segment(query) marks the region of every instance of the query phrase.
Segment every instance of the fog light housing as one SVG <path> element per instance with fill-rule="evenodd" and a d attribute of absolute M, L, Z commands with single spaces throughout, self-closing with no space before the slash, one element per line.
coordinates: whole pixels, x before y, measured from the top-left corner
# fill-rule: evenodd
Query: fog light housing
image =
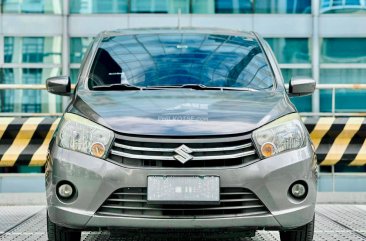
<path fill-rule="evenodd" d="M 308 188 L 306 183 L 302 181 L 301 181 L 293 183 L 290 187 L 290 189 L 289 191 L 291 195 L 292 196 L 297 199 L 303 199 L 307 196 Z"/>
<path fill-rule="evenodd" d="M 70 199 L 74 196 L 76 191 L 74 187 L 71 183 L 65 182 L 63 182 L 59 184 L 57 188 L 57 192 L 58 196 L 62 199 Z"/>

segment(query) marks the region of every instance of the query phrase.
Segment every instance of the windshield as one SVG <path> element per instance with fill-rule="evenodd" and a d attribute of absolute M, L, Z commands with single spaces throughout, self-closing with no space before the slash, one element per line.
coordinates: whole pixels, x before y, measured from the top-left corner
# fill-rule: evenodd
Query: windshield
<path fill-rule="evenodd" d="M 97 52 L 89 76 L 89 89 L 104 89 L 98 87 L 118 84 L 141 87 L 155 87 L 193 85 L 201 85 L 207 87 L 238 88 L 261 90 L 269 90 L 273 87 L 274 79 L 269 65 L 256 39 L 250 37 L 203 34 L 182 33 L 170 34 L 142 34 L 110 37 L 103 39 Z"/>

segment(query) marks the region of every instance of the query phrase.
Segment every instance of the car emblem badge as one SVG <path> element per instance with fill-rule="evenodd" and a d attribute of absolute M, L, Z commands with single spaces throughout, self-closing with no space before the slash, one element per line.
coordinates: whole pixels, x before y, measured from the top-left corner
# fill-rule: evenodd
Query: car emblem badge
<path fill-rule="evenodd" d="M 192 150 L 188 147 L 186 145 L 182 145 L 173 151 L 179 155 L 174 155 L 174 158 L 179 161 L 183 164 L 192 159 L 193 159 L 193 156 L 188 153 L 192 153 Z"/>

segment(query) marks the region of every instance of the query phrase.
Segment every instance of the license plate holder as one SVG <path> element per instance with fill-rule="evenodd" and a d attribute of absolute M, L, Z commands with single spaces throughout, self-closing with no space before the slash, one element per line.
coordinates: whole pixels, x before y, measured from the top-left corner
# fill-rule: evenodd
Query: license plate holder
<path fill-rule="evenodd" d="M 147 193 L 147 202 L 153 204 L 194 204 L 198 205 L 213 204 L 220 204 L 220 178 L 217 176 L 148 176 Z"/>

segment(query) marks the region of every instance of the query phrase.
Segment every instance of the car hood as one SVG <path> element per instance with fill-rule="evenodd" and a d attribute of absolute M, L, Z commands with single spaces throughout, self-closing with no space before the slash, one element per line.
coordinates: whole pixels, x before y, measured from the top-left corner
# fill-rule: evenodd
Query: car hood
<path fill-rule="evenodd" d="M 76 113 L 103 125 L 119 133 L 129 134 L 163 136 L 186 136 L 236 134 L 249 132 L 281 116 L 295 111 L 283 92 L 226 91 L 177 89 L 168 89 L 166 90 L 122 91 L 79 91 L 69 112 Z"/>

